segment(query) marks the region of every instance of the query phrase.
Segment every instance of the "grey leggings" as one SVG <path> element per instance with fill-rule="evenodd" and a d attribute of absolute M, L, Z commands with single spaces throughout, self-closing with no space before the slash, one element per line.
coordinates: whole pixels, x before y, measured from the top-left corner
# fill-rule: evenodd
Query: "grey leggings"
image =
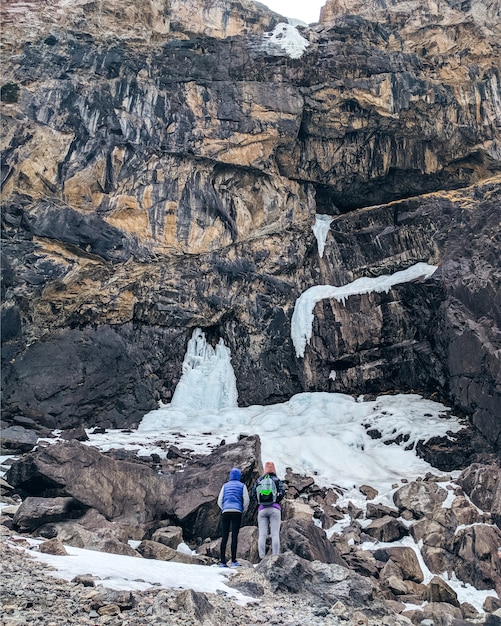
<path fill-rule="evenodd" d="M 281 518 L 281 513 L 280 509 L 271 506 L 258 511 L 258 526 L 259 532 L 258 545 L 259 557 L 262 558 L 266 555 L 266 541 L 269 531 L 271 532 L 272 548 L 272 554 L 277 556 L 280 552 L 280 538 L 279 538 Z"/>

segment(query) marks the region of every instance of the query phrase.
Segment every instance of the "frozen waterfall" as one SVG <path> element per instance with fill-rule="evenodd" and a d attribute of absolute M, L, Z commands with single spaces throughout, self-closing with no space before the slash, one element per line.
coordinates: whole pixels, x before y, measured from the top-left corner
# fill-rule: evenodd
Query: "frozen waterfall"
<path fill-rule="evenodd" d="M 346 299 L 353 295 L 360 294 L 367 294 L 373 292 L 387 292 L 395 285 L 420 279 L 426 279 L 433 275 L 438 267 L 425 263 L 418 263 L 406 269 L 390 275 L 383 275 L 376 278 L 368 277 L 363 277 L 345 285 L 338 287 L 327 285 L 320 285 L 314 286 L 303 292 L 296 301 L 291 322 L 291 336 L 296 352 L 297 357 L 304 358 L 306 346 L 312 338 L 312 326 L 314 318 L 314 310 L 316 303 L 323 299 L 335 299 L 339 302 L 345 303 Z"/>
<path fill-rule="evenodd" d="M 224 340 L 220 339 L 215 349 L 206 341 L 205 333 L 198 327 L 194 331 L 188 344 L 182 367 L 182 376 L 175 390 L 171 403 L 172 407 L 198 411 L 203 410 L 217 410 L 227 408 L 237 407 L 238 395 L 235 376 L 231 362 L 230 350 L 224 345 Z"/>

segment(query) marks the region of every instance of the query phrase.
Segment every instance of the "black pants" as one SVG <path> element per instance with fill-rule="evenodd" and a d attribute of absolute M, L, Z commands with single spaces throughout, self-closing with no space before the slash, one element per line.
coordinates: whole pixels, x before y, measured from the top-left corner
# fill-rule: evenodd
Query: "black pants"
<path fill-rule="evenodd" d="M 226 512 L 222 514 L 222 530 L 221 553 L 221 562 L 226 564 L 226 548 L 230 531 L 232 535 L 231 542 L 231 561 L 234 562 L 238 559 L 236 555 L 237 551 L 238 535 L 241 523 L 242 513 L 238 512 Z"/>

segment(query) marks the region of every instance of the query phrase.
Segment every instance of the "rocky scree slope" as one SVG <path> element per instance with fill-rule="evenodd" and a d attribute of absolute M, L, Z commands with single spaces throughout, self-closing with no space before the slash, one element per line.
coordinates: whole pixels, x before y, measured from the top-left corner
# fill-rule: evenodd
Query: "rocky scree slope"
<path fill-rule="evenodd" d="M 99 424 L 121 426 L 134 424 L 161 399 L 168 400 L 178 381 L 182 357 L 193 327 L 202 327 L 210 339 L 223 337 L 232 354 L 242 404 L 279 402 L 304 389 L 372 393 L 413 390 L 442 399 L 466 413 L 494 447 L 500 441 L 499 360 L 499 132 L 500 113 L 498 3 L 427 3 L 408 20 L 407 3 L 392 2 L 371 15 L 354 4 L 327 2 L 320 24 L 293 30 L 260 4 L 230 1 L 146 2 L 139 15 L 133 2 L 78 2 L 72 11 L 39 2 L 7 2 L 3 4 L 2 160 L 2 316 L 4 412 L 7 420 L 22 417 L 48 428 Z M 312 284 L 343 284 L 361 276 L 395 272 L 421 260 L 441 266 L 431 282 L 401 286 L 387 294 L 362 296 L 345 309 L 330 301 L 317 305 L 314 338 L 303 359 L 296 357 L 290 337 L 290 321 L 296 297 Z M 317 212 L 333 216 L 324 257 L 319 259 L 312 229 Z M 301 35 L 303 55 L 290 55 L 280 40 Z M 360 342 L 349 328 L 350 308 L 365 311 L 358 319 Z"/>
<path fill-rule="evenodd" d="M 497 549 L 501 543 L 501 470 L 497 466 L 478 463 L 468 467 L 456 477 L 429 474 L 414 481 L 397 481 L 389 504 L 380 503 L 377 490 L 369 485 L 361 485 L 358 499 L 347 500 L 340 489 L 319 487 L 312 477 L 286 472 L 287 493 L 283 505 L 281 532 L 282 555 L 258 561 L 255 503 L 245 514 L 239 538 L 239 556 L 243 567 L 228 580 L 230 585 L 254 600 L 261 610 L 253 623 L 263 623 L 263 612 L 279 624 L 395 624 L 420 624 L 426 619 L 454 626 L 497 623 L 501 585 L 501 562 Z M 20 545 L 49 554 L 67 555 L 66 545 L 133 557 L 210 566 L 217 564 L 220 552 L 220 514 L 217 504 L 220 483 L 226 479 L 226 467 L 242 467 L 242 478 L 250 489 L 262 471 L 260 439 L 246 436 L 233 444 L 220 444 L 208 455 L 194 455 L 169 445 L 164 460 L 157 455 L 137 457 L 135 451 L 115 449 L 105 453 L 76 441 L 47 444 L 11 463 L 3 498 L 13 504 L 1 511 L 2 534 L 9 547 Z M 184 591 L 153 589 L 143 595 L 90 589 L 101 581 L 90 573 L 74 580 L 72 586 L 49 586 L 49 593 L 59 599 L 57 603 L 86 624 L 105 615 L 134 624 L 143 617 L 198 619 L 200 624 L 225 623 L 230 614 L 241 620 L 241 609 L 228 597 Z M 18 552 L 6 547 L 4 567 L 10 575 L 1 589 L 7 618 L 51 613 L 42 592 L 48 585 L 33 564 L 21 573 Z M 473 606 L 452 587 L 454 578 L 484 593 L 482 605 Z M 27 581 L 34 575 L 39 599 L 34 599 Z M 183 541 L 194 551 L 190 554 L 176 550 Z M 37 548 L 26 541 L 33 537 L 43 540 Z M 61 617 L 56 607 L 51 618 L 59 624 Z M 138 541 L 132 549 L 129 539 Z"/>

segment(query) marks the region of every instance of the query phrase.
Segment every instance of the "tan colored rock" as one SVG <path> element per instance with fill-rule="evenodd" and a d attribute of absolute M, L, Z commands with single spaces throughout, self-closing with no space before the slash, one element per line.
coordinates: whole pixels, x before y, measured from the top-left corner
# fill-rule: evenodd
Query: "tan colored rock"
<path fill-rule="evenodd" d="M 454 543 L 454 551 L 456 556 L 454 562 L 454 571 L 459 579 L 481 589 L 492 589 L 501 590 L 501 560 L 498 556 L 498 549 L 501 544 L 501 531 L 495 526 L 483 524 L 478 524 L 458 530 Z"/>
<path fill-rule="evenodd" d="M 370 0 L 366 3 L 361 0 L 327 0 L 321 10 L 320 23 L 326 23 L 338 19 L 342 16 L 351 14 L 360 15 L 383 23 L 408 25 L 409 30 L 417 24 L 441 24 L 451 26 L 458 24 L 467 24 L 472 21 L 485 28 L 497 30 L 501 20 L 501 11 L 499 3 L 495 1 L 488 3 L 476 0 L 468 4 L 468 8 L 464 10 L 457 5 L 446 0 L 413 0 L 409 1 L 399 0 Z M 443 51 L 450 50 L 452 44 L 450 38 L 443 36 Z"/>
<path fill-rule="evenodd" d="M 157 542 L 148 540 L 144 540 L 137 548 L 137 552 L 145 558 L 182 563 L 203 565 L 205 562 L 202 558 L 190 555 L 184 553 Z"/>
<path fill-rule="evenodd" d="M 406 528 L 399 520 L 392 516 L 384 515 L 384 517 L 373 520 L 369 525 L 364 528 L 364 532 L 378 540 L 378 541 L 387 542 L 395 541 L 400 539 L 409 533 Z"/>
<path fill-rule="evenodd" d="M 409 580 L 405 580 L 405 585 L 407 590 L 406 593 L 407 595 L 411 595 L 423 601 L 426 599 L 426 595 L 428 590 L 426 585 Z"/>
<path fill-rule="evenodd" d="M 385 584 L 391 591 L 397 595 L 402 595 L 408 593 L 407 587 L 405 583 L 402 579 L 395 575 L 391 575 L 384 580 Z"/>
<path fill-rule="evenodd" d="M 394 493 L 393 498 L 395 504 L 401 511 L 406 509 L 412 512 L 416 518 L 420 518 L 427 514 L 431 513 L 440 506 L 447 496 L 447 491 L 435 483 L 431 483 L 422 481 L 424 482 L 413 482 L 403 486 Z"/>
<path fill-rule="evenodd" d="M 157 529 L 153 534 L 151 538 L 153 542 L 157 542 L 173 549 L 177 549 L 178 545 L 183 542 L 183 533 L 182 528 L 178 527 L 170 526 L 169 527 Z"/>
<path fill-rule="evenodd" d="M 428 591 L 427 598 L 429 602 L 447 603 L 457 607 L 460 607 L 456 592 L 441 578 L 435 575 L 428 584 Z"/>
<path fill-rule="evenodd" d="M 491 512 L 493 518 L 498 527 L 501 527 L 501 469 L 494 465 L 491 466 L 475 463 L 464 470 L 458 478 L 458 483 L 476 506 L 487 512 Z"/>
<path fill-rule="evenodd" d="M 491 613 L 497 610 L 501 609 L 501 599 L 497 597 L 493 596 L 488 596 L 485 600 L 483 606 L 483 610 L 489 613 Z"/>
<path fill-rule="evenodd" d="M 424 577 L 415 552 L 413 548 L 407 547 L 388 547 L 383 550 L 390 557 L 388 563 L 392 562 L 398 566 L 402 574 L 403 579 L 419 583 L 423 582 Z"/>
<path fill-rule="evenodd" d="M 479 512 L 478 508 L 474 506 L 463 496 L 458 496 L 452 501 L 451 507 L 458 525 L 469 525 L 483 521 L 483 519 Z"/>
<path fill-rule="evenodd" d="M 445 571 L 452 571 L 453 567 L 453 557 L 449 551 L 442 547 L 436 547 L 424 545 L 421 551 L 425 564 L 432 573 L 439 574 Z"/>
<path fill-rule="evenodd" d="M 459 605 L 465 619 L 476 620 L 480 619 L 480 614 L 479 610 L 471 604 L 467 602 L 463 602 Z M 489 612 L 485 608 L 485 601 L 484 604 L 484 611 Z M 486 602 L 488 599 L 486 597 Z M 498 604 L 501 606 L 501 603 Z"/>
<path fill-rule="evenodd" d="M 373 499 L 377 496 L 379 492 L 374 488 L 369 485 L 363 485 L 359 487 L 360 492 L 364 495 L 365 495 L 368 500 L 372 500 Z"/>
<path fill-rule="evenodd" d="M 22 3 L 22 12 L 18 8 L 17 3 L 7 3 L 2 8 L 2 22 L 9 25 L 10 36 L 7 40 L 11 45 L 15 45 L 14 35 L 29 33 L 32 37 L 48 35 L 55 24 L 63 24 L 69 29 L 83 29 L 104 40 L 112 34 L 147 42 L 178 38 L 185 39 L 190 34 L 207 35 L 211 37 L 224 37 L 255 32 L 263 33 L 279 21 L 279 17 L 264 6 L 247 0 L 213 0 L 209 2 L 202 0 L 172 0 L 166 5 L 159 0 L 148 0 L 139 8 L 132 0 L 128 0 L 118 3 L 113 0 L 100 0 L 96 3 L 91 3 L 87 0 L 78 0 L 73 7 L 72 11 L 68 13 L 62 0 L 58 0 L 51 5 L 51 11 L 41 14 L 35 0 L 28 0 Z"/>
<path fill-rule="evenodd" d="M 39 548 L 40 552 L 48 554 L 57 555 L 61 556 L 64 555 L 68 555 L 68 554 L 62 542 L 58 538 L 54 538 L 44 542 L 40 544 Z"/>
<path fill-rule="evenodd" d="M 121 612 L 120 607 L 119 607 L 115 604 L 106 604 L 98 609 L 98 611 L 99 615 L 104 616 L 112 616 L 119 615 Z"/>
<path fill-rule="evenodd" d="M 295 519 L 301 519 L 305 521 L 311 522 L 313 518 L 314 511 L 310 505 L 306 502 L 300 500 L 302 499 L 295 500 L 287 500 L 287 512 L 284 518 Z"/>
<path fill-rule="evenodd" d="M 429 602 L 423 609 L 423 613 L 426 619 L 432 619 L 436 623 L 444 623 L 444 621 L 451 618 L 462 619 L 463 616 L 460 608 L 447 603 L 438 602 Z"/>

